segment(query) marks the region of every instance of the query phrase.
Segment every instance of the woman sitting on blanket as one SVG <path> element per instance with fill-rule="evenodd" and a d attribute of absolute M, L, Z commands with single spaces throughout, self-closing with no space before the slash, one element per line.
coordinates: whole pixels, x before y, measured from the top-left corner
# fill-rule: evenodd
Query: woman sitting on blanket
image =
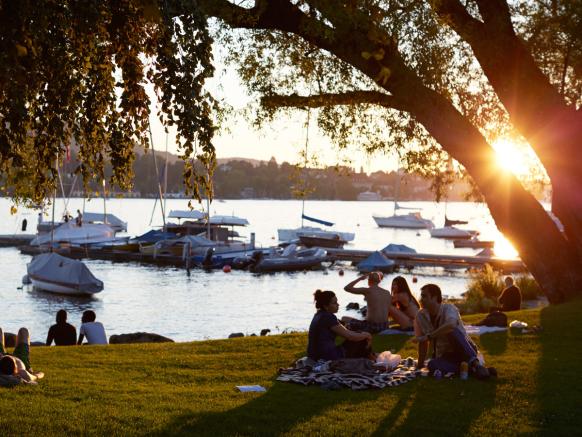
<path fill-rule="evenodd" d="M 338 300 L 334 292 L 327 290 L 328 291 L 317 290 L 314 294 L 314 299 L 317 312 L 314 316 L 310 325 L 307 353 L 308 357 L 313 360 L 335 360 L 345 358 L 369 358 L 372 353 L 371 348 L 371 335 L 365 331 L 361 333 L 348 330 L 341 324 L 335 315 L 339 308 Z M 336 335 L 345 338 L 345 342 L 339 346 L 336 345 Z"/>
<path fill-rule="evenodd" d="M 392 304 L 389 309 L 390 316 L 400 325 L 400 329 L 410 331 L 414 329 L 414 320 L 420 308 L 420 304 L 412 294 L 407 282 L 402 276 L 398 276 L 393 279 L 391 288 L 392 296 Z"/>
<path fill-rule="evenodd" d="M 17 376 L 25 381 L 30 382 L 35 381 L 43 377 L 45 373 L 39 372 L 33 372 L 30 366 L 30 337 L 28 329 L 24 328 L 20 328 L 17 336 L 16 345 L 12 355 L 6 355 L 4 339 L 4 333 L 0 327 L 0 374 L 10 376 Z"/>

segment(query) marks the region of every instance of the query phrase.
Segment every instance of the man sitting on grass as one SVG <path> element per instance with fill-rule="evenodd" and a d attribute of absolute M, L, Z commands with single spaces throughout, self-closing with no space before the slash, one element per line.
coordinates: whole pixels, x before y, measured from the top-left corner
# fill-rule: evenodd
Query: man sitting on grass
<path fill-rule="evenodd" d="M 107 345 L 108 343 L 106 333 L 103 324 L 100 322 L 96 322 L 96 314 L 91 310 L 86 310 L 82 316 L 82 324 L 79 331 L 79 338 L 77 344 L 81 345 L 86 335 L 88 344 L 92 345 L 97 344 Z"/>
<path fill-rule="evenodd" d="M 421 289 L 420 301 L 422 308 L 417 314 L 415 321 L 415 333 L 418 344 L 418 368 L 423 368 L 429 347 L 432 343 L 433 351 L 433 356 L 427 365 L 432 374 L 438 370 L 443 373 L 459 373 L 461 362 L 468 362 L 469 372 L 479 379 L 487 379 L 491 375 L 496 376 L 496 370 L 492 367 L 488 369 L 480 364 L 478 357 L 478 348 L 468 336 L 466 332 L 458 310 L 454 305 L 442 303 L 442 292 L 436 284 L 426 284 Z"/>
<path fill-rule="evenodd" d="M 363 295 L 367 303 L 367 311 L 366 320 L 360 320 L 345 316 L 341 318 L 343 322 L 349 330 L 356 331 L 364 331 L 373 334 L 383 331 L 389 327 L 388 320 L 389 309 L 392 307 L 391 300 L 391 292 L 379 286 L 383 276 L 381 272 L 373 272 L 359 277 L 345 286 L 344 290 L 350 293 Z M 355 287 L 356 283 L 368 279 L 368 287 Z"/>

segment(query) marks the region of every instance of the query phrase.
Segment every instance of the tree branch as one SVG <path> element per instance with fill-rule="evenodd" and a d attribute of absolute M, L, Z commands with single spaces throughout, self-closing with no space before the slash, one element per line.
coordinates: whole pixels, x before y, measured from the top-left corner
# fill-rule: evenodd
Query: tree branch
<path fill-rule="evenodd" d="M 349 92 L 336 94 L 330 93 L 326 93 L 309 96 L 301 96 L 296 94 L 286 95 L 281 95 L 275 94 L 262 97 L 261 102 L 263 106 L 272 108 L 281 107 L 314 108 L 329 106 L 369 104 L 400 110 L 405 110 L 395 97 L 378 91 L 353 91 Z"/>
<path fill-rule="evenodd" d="M 480 36 L 483 28 L 483 23 L 470 15 L 465 7 L 459 0 L 444 0 L 429 2 L 433 10 L 439 17 L 453 28 L 461 37 L 469 42 L 469 43 Z"/>
<path fill-rule="evenodd" d="M 501 31 L 510 35 L 515 35 L 513 25 L 511 19 L 511 14 L 506 0 L 476 0 L 480 13 L 486 25 L 490 24 L 494 25 L 497 31 Z"/>

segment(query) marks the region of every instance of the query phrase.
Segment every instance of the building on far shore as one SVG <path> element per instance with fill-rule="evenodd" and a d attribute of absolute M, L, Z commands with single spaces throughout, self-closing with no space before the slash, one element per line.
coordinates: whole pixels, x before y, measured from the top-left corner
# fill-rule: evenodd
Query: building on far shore
<path fill-rule="evenodd" d="M 362 192 L 357 195 L 357 200 L 360 201 L 378 201 L 382 200 L 382 196 L 377 192 L 367 191 L 363 192 Z"/>

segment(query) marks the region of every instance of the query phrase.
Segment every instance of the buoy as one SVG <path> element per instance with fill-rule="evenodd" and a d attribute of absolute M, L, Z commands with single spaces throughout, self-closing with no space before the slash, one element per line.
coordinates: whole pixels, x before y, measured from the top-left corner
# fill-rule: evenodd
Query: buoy
<path fill-rule="evenodd" d="M 417 277 L 413 277 L 412 280 L 413 283 L 417 283 L 418 281 Z"/>
<path fill-rule="evenodd" d="M 223 271 L 224 273 L 228 273 L 231 272 L 232 269 L 230 265 L 227 264 L 223 266 Z"/>
<path fill-rule="evenodd" d="M 344 276 L 344 270 L 342 269 L 341 268 L 338 272 L 339 276 Z"/>

